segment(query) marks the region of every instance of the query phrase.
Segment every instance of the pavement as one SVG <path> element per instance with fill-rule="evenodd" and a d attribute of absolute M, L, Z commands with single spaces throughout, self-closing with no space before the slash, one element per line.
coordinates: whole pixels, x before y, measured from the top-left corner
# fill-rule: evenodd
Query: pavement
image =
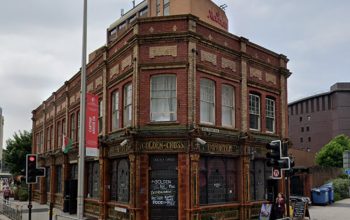
<path fill-rule="evenodd" d="M 40 204 L 36 202 L 32 202 L 32 212 L 31 219 L 34 220 L 48 220 L 49 218 L 49 205 L 45 204 Z M 13 200 L 13 198 L 10 198 L 10 206 L 13 207 L 17 208 L 22 209 L 22 220 L 27 220 L 28 218 L 28 201 L 24 201 Z M 60 210 L 55 208 L 53 210 L 53 215 L 52 219 L 55 220 L 55 215 L 59 215 L 57 216 L 57 220 L 69 220 L 73 218 L 77 219 L 77 215 L 70 215 L 66 213 L 64 213 Z M 3 216 L 0 212 L 0 220 L 9 220 L 11 219 L 4 215 Z M 62 216 L 67 216 L 69 217 L 64 217 Z"/>
<path fill-rule="evenodd" d="M 349 217 L 350 213 L 350 198 L 338 201 L 333 204 L 325 206 L 317 206 L 313 205 L 309 207 L 309 209 L 310 215 L 312 220 L 346 220 L 350 219 Z"/>

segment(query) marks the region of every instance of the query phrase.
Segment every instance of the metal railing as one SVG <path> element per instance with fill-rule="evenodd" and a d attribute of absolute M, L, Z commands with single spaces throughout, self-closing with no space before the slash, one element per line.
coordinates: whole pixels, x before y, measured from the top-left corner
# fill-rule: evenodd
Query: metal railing
<path fill-rule="evenodd" d="M 14 204 L 9 201 L 10 200 L 0 199 L 0 213 L 4 215 L 13 220 L 22 220 L 22 211 L 23 213 L 22 205 Z"/>

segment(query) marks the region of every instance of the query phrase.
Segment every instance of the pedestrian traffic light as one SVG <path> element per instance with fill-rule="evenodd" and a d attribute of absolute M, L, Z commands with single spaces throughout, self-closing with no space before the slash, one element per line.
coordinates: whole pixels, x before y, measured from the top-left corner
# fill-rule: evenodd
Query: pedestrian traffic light
<path fill-rule="evenodd" d="M 26 183 L 29 184 L 33 184 L 37 183 L 37 177 L 41 176 L 45 176 L 45 168 L 37 168 L 37 155 L 35 154 L 27 154 L 26 157 Z"/>

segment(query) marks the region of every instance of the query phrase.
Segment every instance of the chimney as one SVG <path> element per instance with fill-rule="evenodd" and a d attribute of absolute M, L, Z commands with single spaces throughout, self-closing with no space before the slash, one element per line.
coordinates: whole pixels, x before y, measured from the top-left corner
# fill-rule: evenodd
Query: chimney
<path fill-rule="evenodd" d="M 121 9 L 121 16 L 125 15 L 124 14 L 124 9 Z"/>
<path fill-rule="evenodd" d="M 135 0 L 132 1 L 133 5 L 133 8 L 135 8 Z"/>

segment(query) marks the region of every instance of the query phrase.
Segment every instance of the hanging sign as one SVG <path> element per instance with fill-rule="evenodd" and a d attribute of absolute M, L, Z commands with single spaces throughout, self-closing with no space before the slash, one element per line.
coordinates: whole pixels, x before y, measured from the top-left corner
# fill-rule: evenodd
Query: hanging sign
<path fill-rule="evenodd" d="M 98 156 L 98 99 L 99 101 L 98 96 L 93 94 L 87 93 L 86 96 L 86 110 L 85 127 L 86 143 L 85 141 L 86 151 L 86 156 L 91 156 L 95 157 Z"/>

